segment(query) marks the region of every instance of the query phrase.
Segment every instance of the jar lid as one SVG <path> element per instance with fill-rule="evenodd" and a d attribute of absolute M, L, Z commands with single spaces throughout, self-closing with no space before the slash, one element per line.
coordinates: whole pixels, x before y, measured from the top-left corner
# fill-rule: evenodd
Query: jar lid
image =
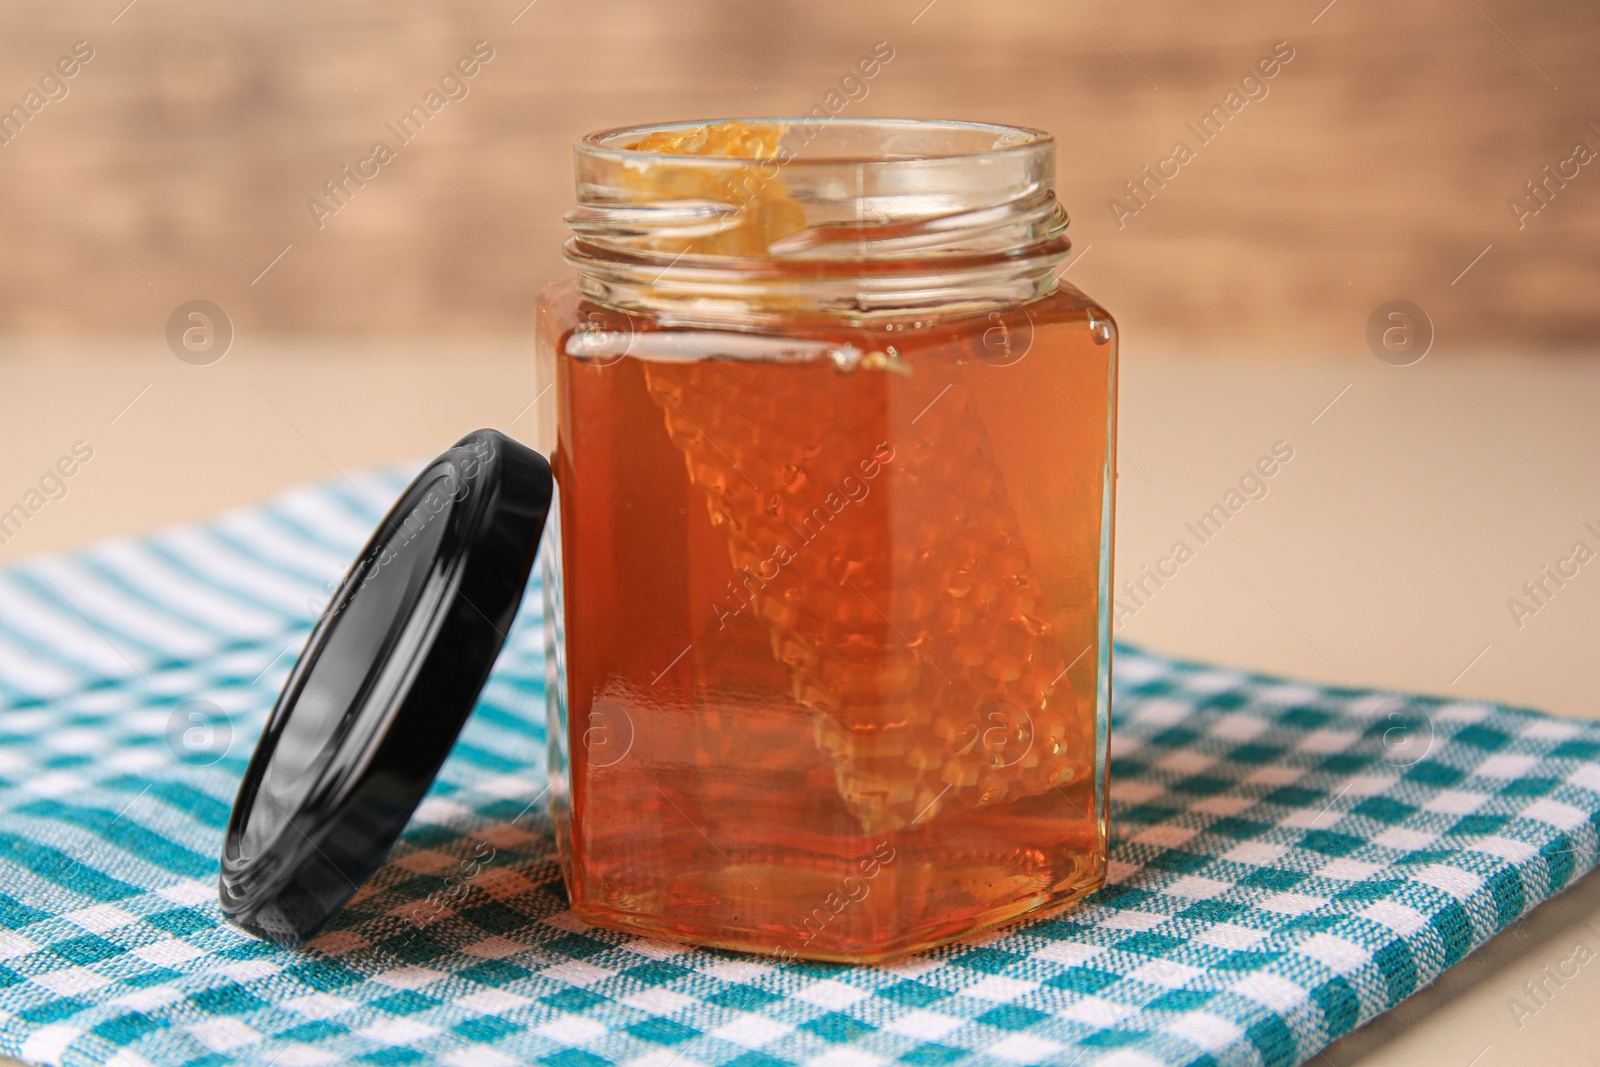
<path fill-rule="evenodd" d="M 330 600 L 280 695 L 247 769 L 227 826 L 219 885 L 223 913 L 238 926 L 285 946 L 300 944 L 314 934 L 378 868 L 437 775 L 490 673 L 523 597 L 554 490 L 550 467 L 543 457 L 499 432 L 486 429 L 470 434 L 427 466 L 402 494 Z"/>

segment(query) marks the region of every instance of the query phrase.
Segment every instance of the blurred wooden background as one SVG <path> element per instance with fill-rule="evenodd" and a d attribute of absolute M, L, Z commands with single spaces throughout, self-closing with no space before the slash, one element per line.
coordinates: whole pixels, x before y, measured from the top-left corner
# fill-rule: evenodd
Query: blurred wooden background
<path fill-rule="evenodd" d="M 1070 277 L 1117 312 L 1129 340 L 1175 348 L 1363 351 L 1366 319 L 1380 302 L 1408 297 L 1432 314 L 1439 349 L 1578 350 L 1600 337 L 1600 161 L 1586 166 L 1519 230 L 1506 202 L 1583 142 L 1600 151 L 1600 6 L 1575 0 L 1427 0 L 1401 5 L 1365 0 L 1116 4 L 1106 0 L 897 0 L 887 3 L 702 0 L 481 0 L 322 4 L 307 0 L 66 0 L 8 5 L 0 18 L 0 109 L 16 105 L 78 40 L 96 56 L 0 150 L 0 338 L 134 337 L 157 343 L 178 304 L 206 297 L 228 310 L 239 336 L 524 337 L 532 291 L 563 273 L 561 214 L 570 203 L 570 140 L 591 128 L 654 120 L 810 111 L 880 39 L 896 56 L 846 113 L 991 119 L 1050 128 L 1062 141 L 1060 187 L 1081 256 Z M 1207 111 L 1281 40 L 1296 58 L 1120 230 L 1106 203 L 1159 158 Z M 480 40 L 491 43 L 495 59 L 407 146 L 385 130 Z M 306 202 L 383 138 L 398 157 L 319 230 Z"/>

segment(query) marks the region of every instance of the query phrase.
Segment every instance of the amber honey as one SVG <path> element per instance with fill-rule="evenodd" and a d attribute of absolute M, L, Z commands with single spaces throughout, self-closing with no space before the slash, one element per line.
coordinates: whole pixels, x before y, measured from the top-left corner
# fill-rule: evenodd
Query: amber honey
<path fill-rule="evenodd" d="M 778 956 L 870 962 L 1071 903 L 1104 879 L 1104 734 L 1109 656 L 1106 619 L 1116 343 L 1109 316 L 1085 295 L 1051 278 L 1046 294 L 1030 300 L 842 316 L 783 303 L 782 320 L 695 321 L 591 299 L 572 286 L 554 286 L 540 299 L 541 350 L 550 368 L 560 517 L 555 636 L 557 726 L 565 735 L 554 784 L 568 888 L 576 915 L 594 924 Z"/>
<path fill-rule="evenodd" d="M 724 358 L 675 363 L 564 358 L 558 367 L 562 431 L 556 469 L 562 492 L 573 819 L 572 885 L 580 916 L 747 949 L 867 959 L 1002 921 L 1095 885 L 1101 873 L 1094 758 L 1100 645 L 1098 596 L 1109 397 L 1109 346 L 1095 343 L 1087 301 L 1067 288 L 1028 309 L 1034 335 L 1026 356 L 1004 366 L 985 359 L 980 323 L 932 322 L 810 334 L 834 350 L 878 351 L 892 335 L 900 366 L 840 368 L 829 358 L 778 364 Z"/>

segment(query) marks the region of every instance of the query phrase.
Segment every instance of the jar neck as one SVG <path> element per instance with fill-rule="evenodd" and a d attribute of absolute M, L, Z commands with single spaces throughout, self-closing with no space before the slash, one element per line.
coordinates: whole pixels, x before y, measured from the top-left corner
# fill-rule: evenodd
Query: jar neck
<path fill-rule="evenodd" d="M 741 159 L 630 151 L 616 146 L 641 131 L 595 135 L 578 144 L 579 205 L 566 216 L 574 234 L 564 248 L 583 295 L 603 304 L 694 322 L 756 322 L 810 316 L 861 318 L 908 312 L 954 312 L 1030 301 L 1056 289 L 1056 270 L 1068 255 L 1067 216 L 1053 194 L 1054 146 L 1047 135 L 1005 127 L 887 120 L 836 120 L 806 139 L 798 120 L 763 120 L 781 128 L 783 141 L 772 159 Z"/>

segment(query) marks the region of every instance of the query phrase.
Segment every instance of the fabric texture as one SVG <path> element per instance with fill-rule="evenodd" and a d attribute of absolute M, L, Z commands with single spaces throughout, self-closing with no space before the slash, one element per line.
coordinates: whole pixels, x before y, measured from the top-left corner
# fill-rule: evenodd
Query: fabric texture
<path fill-rule="evenodd" d="M 1395 1004 L 1594 865 L 1600 819 L 1600 726 L 1486 704 L 1319 687 L 1117 650 L 1112 768 L 1112 859 L 1109 886 L 1066 914 L 881 967 L 785 963 L 586 929 L 567 912 L 544 807 L 543 705 L 538 596 L 531 596 L 485 694 L 440 779 L 385 866 L 309 950 L 286 951 L 226 925 L 216 899 L 217 858 L 226 817 L 251 747 L 319 608 L 407 476 L 393 470 L 301 490 L 212 522 L 0 570 L 0 1052 L 41 1064 L 405 1063 L 696 1066 L 943 1064 L 1289 1065 Z"/>

